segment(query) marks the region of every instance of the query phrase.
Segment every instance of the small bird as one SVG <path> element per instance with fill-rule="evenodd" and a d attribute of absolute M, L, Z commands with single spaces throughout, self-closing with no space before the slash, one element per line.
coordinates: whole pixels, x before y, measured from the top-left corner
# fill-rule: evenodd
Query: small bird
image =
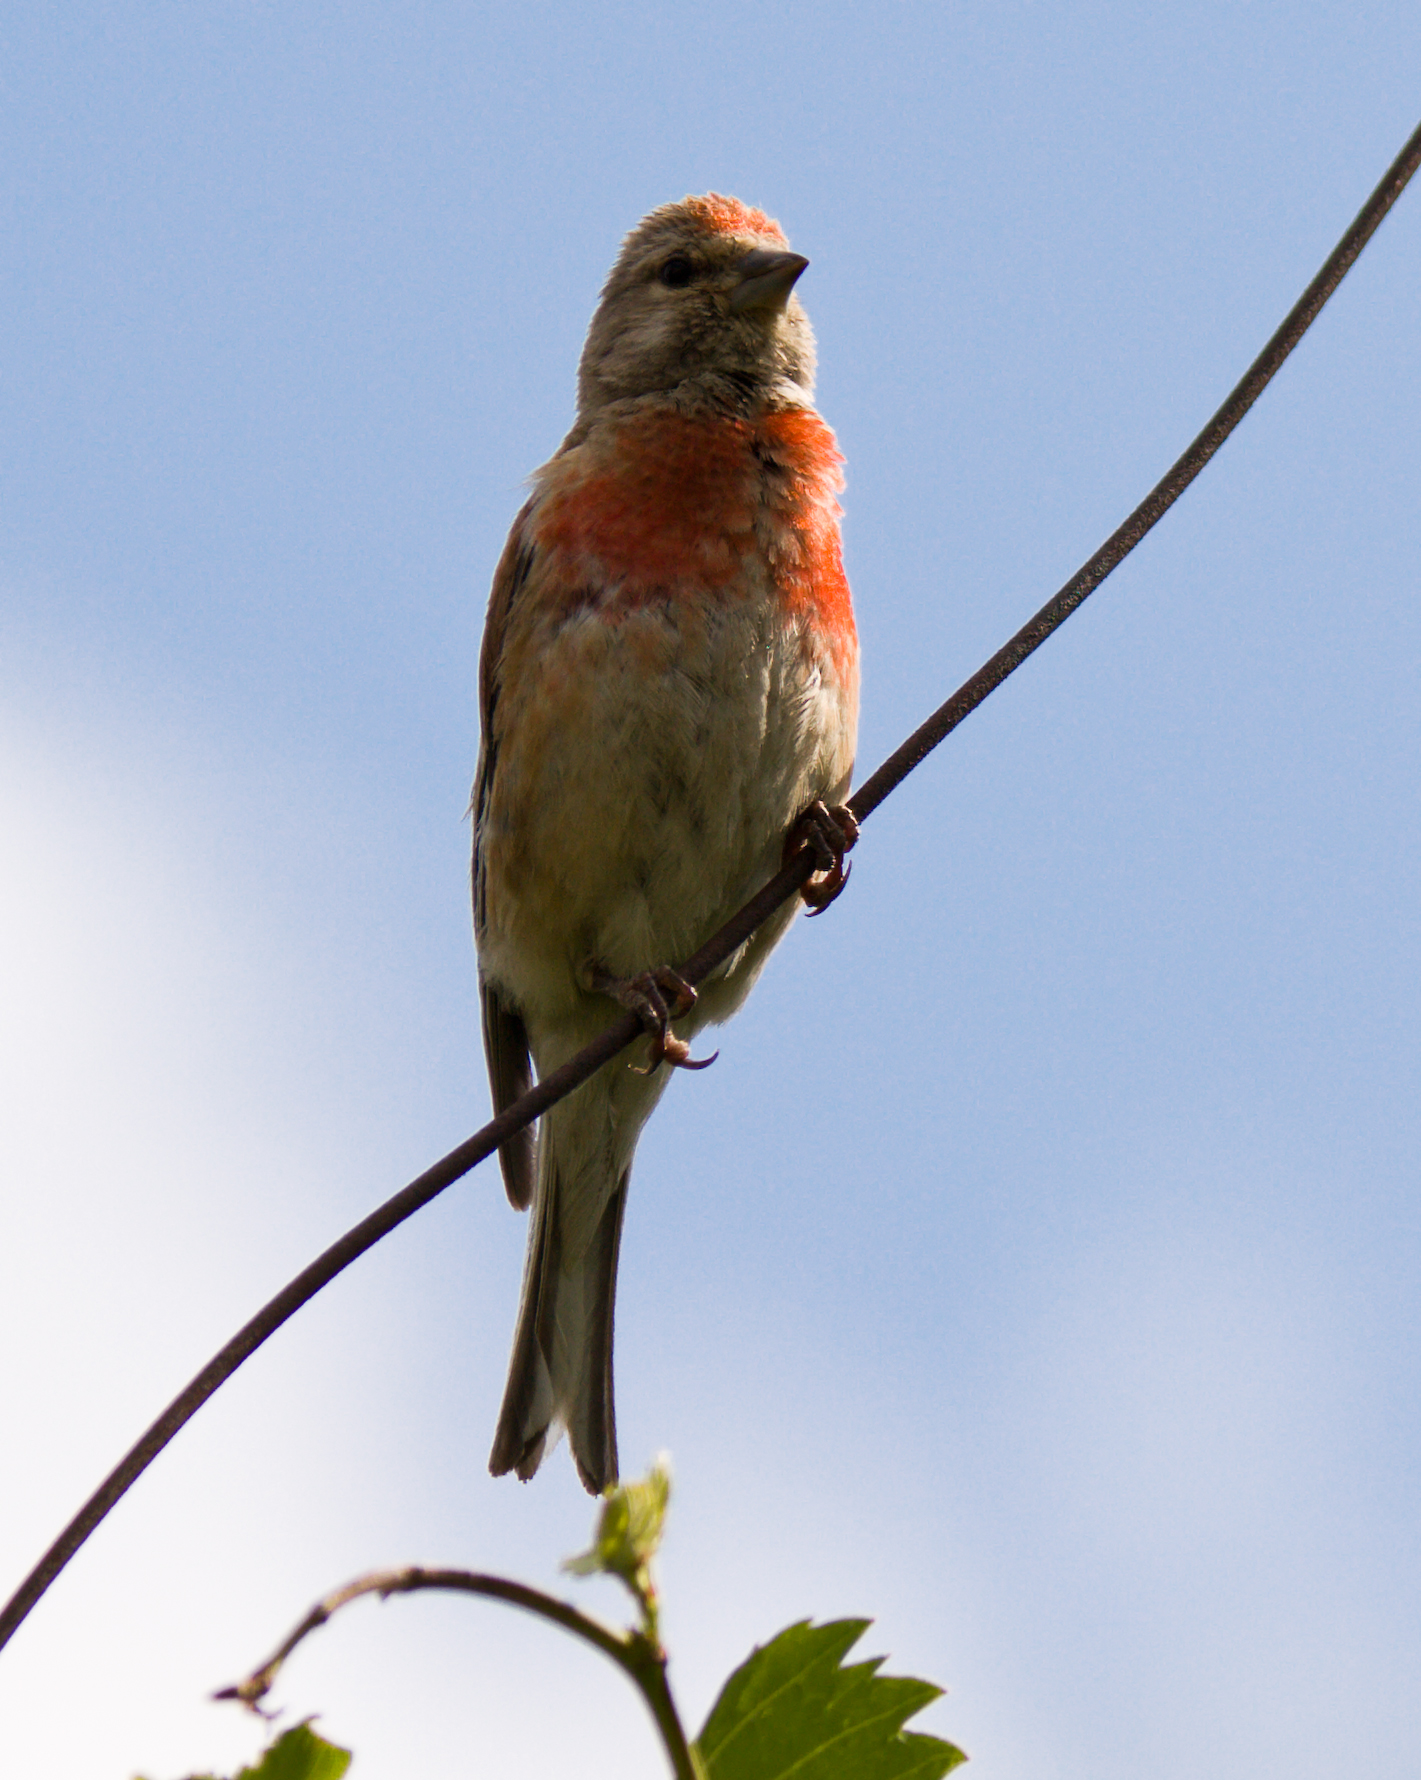
<path fill-rule="evenodd" d="M 653 210 L 626 238 L 592 319 L 580 363 L 576 422 L 554 457 L 535 474 L 494 576 L 480 660 L 481 749 L 474 792 L 473 895 L 484 1043 L 496 1111 L 590 1042 L 622 1006 L 634 1009 L 651 1035 L 650 1059 L 639 1069 L 618 1057 L 499 1153 L 509 1201 L 531 1213 L 522 1297 L 489 1470 L 529 1479 L 564 1426 L 582 1484 L 596 1494 L 618 1478 L 611 1348 L 618 1251 L 635 1142 L 676 1067 L 696 1068 L 688 1042 L 704 1023 L 724 1021 L 742 1003 L 797 907 L 790 901 L 696 992 L 669 967 L 698 948 L 802 845 L 813 847 L 818 869 L 801 894 L 816 909 L 839 892 L 857 827 L 843 807 L 855 752 L 859 679 L 857 634 L 840 548 L 841 454 L 813 404 L 815 346 L 794 286 L 808 263 L 763 212 L 712 192 Z"/>

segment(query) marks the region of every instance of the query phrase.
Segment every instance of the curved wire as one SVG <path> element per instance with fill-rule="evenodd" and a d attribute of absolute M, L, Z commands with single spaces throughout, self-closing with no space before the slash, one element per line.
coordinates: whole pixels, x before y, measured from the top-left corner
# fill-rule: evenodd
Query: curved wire
<path fill-rule="evenodd" d="M 347 1232 L 263 1306 L 173 1400 L 79 1510 L 0 1612 L 0 1650 L 82 1544 L 173 1437 L 239 1366 L 301 1307 L 357 1258 L 632 1043 L 643 1030 L 633 1014 L 625 1014 L 612 1023 L 599 1038 Z M 1421 132 L 1418 126 L 1309 286 L 1214 416 L 1163 478 L 1073 578 L 891 755 L 850 798 L 847 806 L 862 822 L 955 728 L 1071 615 L 1151 529 L 1216 453 L 1300 340 L 1421 164 Z M 676 969 L 692 985 L 699 984 L 815 872 L 815 855 L 805 847 L 701 949 Z"/>

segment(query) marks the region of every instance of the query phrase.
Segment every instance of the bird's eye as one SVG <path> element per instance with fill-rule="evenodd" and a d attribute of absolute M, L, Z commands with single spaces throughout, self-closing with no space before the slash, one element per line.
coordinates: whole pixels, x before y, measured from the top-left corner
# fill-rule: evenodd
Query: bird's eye
<path fill-rule="evenodd" d="M 686 287 L 693 280 L 695 269 L 692 262 L 685 254 L 674 254 L 661 266 L 658 276 L 660 281 L 669 288 L 677 289 Z"/>

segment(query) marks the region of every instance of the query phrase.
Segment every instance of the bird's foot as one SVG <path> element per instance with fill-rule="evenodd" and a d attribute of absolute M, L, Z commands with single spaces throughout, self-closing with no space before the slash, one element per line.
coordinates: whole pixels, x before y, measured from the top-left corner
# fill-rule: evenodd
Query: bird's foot
<path fill-rule="evenodd" d="M 844 857 L 857 841 L 860 830 L 857 820 L 847 806 L 829 806 L 817 798 L 793 824 L 786 837 L 783 856 L 785 864 L 806 845 L 816 856 L 817 870 L 801 888 L 801 896 L 813 915 L 821 914 L 841 893 L 847 883 L 851 869 Z"/>
<path fill-rule="evenodd" d="M 588 964 L 583 973 L 588 987 L 613 999 L 637 1016 L 652 1038 L 647 1065 L 634 1068 L 638 1074 L 650 1075 L 664 1062 L 673 1067 L 694 1070 L 704 1069 L 716 1060 L 718 1052 L 699 1060 L 691 1058 L 689 1045 L 670 1030 L 671 1021 L 689 1012 L 698 999 L 695 989 L 668 966 L 659 966 L 629 978 L 618 978 L 596 964 Z"/>

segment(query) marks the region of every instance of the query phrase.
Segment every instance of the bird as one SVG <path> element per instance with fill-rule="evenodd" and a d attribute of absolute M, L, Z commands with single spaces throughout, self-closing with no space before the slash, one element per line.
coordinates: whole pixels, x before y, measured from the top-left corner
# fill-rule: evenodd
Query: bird
<path fill-rule="evenodd" d="M 817 868 L 801 895 L 817 911 L 841 890 L 857 828 L 844 804 L 855 754 L 859 696 L 859 646 L 841 546 L 842 455 L 814 405 L 815 341 L 795 287 L 808 262 L 763 211 L 711 192 L 654 208 L 625 238 L 593 314 L 580 360 L 574 424 L 553 457 L 533 475 L 494 575 L 479 661 L 480 750 L 473 794 L 473 903 L 483 1041 L 496 1113 L 575 1054 L 629 1006 L 651 1036 L 644 1062 L 633 1045 L 499 1151 L 507 1198 L 531 1214 L 520 1304 L 489 1470 L 529 1480 L 565 1429 L 580 1481 L 594 1495 L 618 1480 L 612 1361 L 618 1254 L 636 1140 L 676 1068 L 700 1068 L 689 1041 L 739 1008 L 798 908 L 792 898 L 695 991 L 671 967 L 699 947 L 799 848 L 813 847 Z"/>

